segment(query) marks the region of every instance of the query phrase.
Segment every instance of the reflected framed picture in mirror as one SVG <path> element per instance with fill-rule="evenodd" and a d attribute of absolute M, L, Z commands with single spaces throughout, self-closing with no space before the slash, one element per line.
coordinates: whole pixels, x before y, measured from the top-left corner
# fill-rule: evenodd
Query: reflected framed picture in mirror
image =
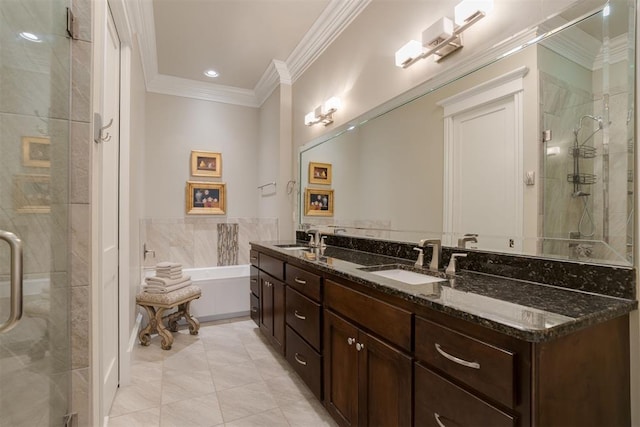
<path fill-rule="evenodd" d="M 27 167 L 50 168 L 51 160 L 51 147 L 49 138 L 41 137 L 26 137 L 22 137 L 23 161 L 23 165 Z"/>
<path fill-rule="evenodd" d="M 305 216 L 333 216 L 334 210 L 334 194 L 333 190 L 329 190 L 310 188 L 305 189 Z"/>
<path fill-rule="evenodd" d="M 323 163 L 309 162 L 309 171 L 308 180 L 310 184 L 319 184 L 330 185 L 332 180 L 332 165 L 328 163 Z"/>
<path fill-rule="evenodd" d="M 49 213 L 51 208 L 51 194 L 50 175 L 23 174 L 14 176 L 13 202 L 16 212 L 21 213 Z"/>
<path fill-rule="evenodd" d="M 202 182 L 188 181 L 186 188 L 186 214 L 201 214 L 224 215 L 226 211 L 226 185 L 222 183 Z"/>
<path fill-rule="evenodd" d="M 217 177 L 221 177 L 222 164 L 221 159 L 221 153 L 191 150 L 191 175 L 194 176 Z"/>

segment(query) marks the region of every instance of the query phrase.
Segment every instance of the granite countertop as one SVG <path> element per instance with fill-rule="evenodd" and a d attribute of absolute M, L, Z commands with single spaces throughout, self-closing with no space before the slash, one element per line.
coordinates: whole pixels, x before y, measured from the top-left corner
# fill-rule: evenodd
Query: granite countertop
<path fill-rule="evenodd" d="M 294 261 L 402 299 L 451 315 L 530 342 L 545 342 L 588 326 L 606 321 L 628 313 L 637 308 L 637 301 L 572 290 L 554 286 L 462 270 L 453 276 L 416 268 L 413 261 L 331 246 L 321 249 L 306 248 L 307 244 L 294 241 L 250 242 L 253 246 L 265 251 L 276 253 L 286 261 Z M 391 267 L 435 276 L 432 283 L 412 285 L 376 274 Z"/>

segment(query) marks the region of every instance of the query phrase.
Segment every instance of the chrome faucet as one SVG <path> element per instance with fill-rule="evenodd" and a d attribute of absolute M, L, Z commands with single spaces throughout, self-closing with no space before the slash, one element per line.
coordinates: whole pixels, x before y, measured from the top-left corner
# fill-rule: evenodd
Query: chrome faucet
<path fill-rule="evenodd" d="M 454 275 L 456 272 L 456 258 L 461 257 L 467 257 L 468 254 L 464 253 L 452 253 L 449 264 L 448 265 L 445 271 L 446 274 L 449 274 Z"/>
<path fill-rule="evenodd" d="M 308 232 L 308 236 L 310 236 L 309 245 L 309 246 L 314 248 L 318 246 L 320 241 L 320 231 L 317 229 L 309 229 Z"/>
<path fill-rule="evenodd" d="M 420 247 L 415 249 L 423 248 L 426 246 L 432 246 L 432 257 L 429 265 L 429 269 L 433 271 L 438 271 L 439 265 L 439 260 L 441 256 L 442 247 L 441 246 L 441 241 L 438 239 L 423 239 L 419 241 L 418 247 Z M 420 261 L 422 253 L 421 251 L 417 260 Z M 418 266 L 418 262 L 416 262 L 416 266 Z"/>
<path fill-rule="evenodd" d="M 422 247 L 414 247 L 413 249 L 417 251 L 418 251 L 418 257 L 415 263 L 415 267 L 420 268 L 424 267 L 423 266 L 424 256 L 424 251 Z"/>
<path fill-rule="evenodd" d="M 465 234 L 462 238 L 458 239 L 458 247 L 461 248 L 466 248 L 466 244 L 467 242 L 476 243 L 478 242 L 477 238 L 478 234 Z"/>

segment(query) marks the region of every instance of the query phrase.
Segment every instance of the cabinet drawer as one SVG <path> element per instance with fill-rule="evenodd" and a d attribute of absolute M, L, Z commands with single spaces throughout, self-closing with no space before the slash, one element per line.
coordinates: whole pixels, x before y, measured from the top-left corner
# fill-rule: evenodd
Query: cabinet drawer
<path fill-rule="evenodd" d="M 311 347 L 291 328 L 287 325 L 286 330 L 286 358 L 290 364 L 308 386 L 317 398 L 322 402 L 322 385 L 321 380 L 322 376 L 322 357 Z"/>
<path fill-rule="evenodd" d="M 451 426 L 476 426 L 513 427 L 517 425 L 517 421 L 515 417 L 497 408 L 432 372 L 419 364 L 415 364 L 415 375 L 414 419 L 416 426 L 434 427 Z"/>
<path fill-rule="evenodd" d="M 409 312 L 367 295 L 338 284 L 327 279 L 324 286 L 325 298 L 325 305 L 335 311 L 356 322 L 390 342 L 406 350 L 411 352 L 412 324 L 412 314 Z"/>
<path fill-rule="evenodd" d="M 250 294 L 250 315 L 252 320 L 258 325 L 259 325 L 259 300 L 258 298 L 254 293 Z"/>
<path fill-rule="evenodd" d="M 259 272 L 258 268 L 252 265 L 250 268 L 250 291 L 257 296 L 259 296 L 259 290 L 260 286 L 259 283 Z"/>
<path fill-rule="evenodd" d="M 321 324 L 320 318 L 321 316 L 321 305 L 309 299 L 290 287 L 286 286 L 286 323 L 292 328 L 313 347 L 318 351 L 320 350 Z"/>
<path fill-rule="evenodd" d="M 284 280 L 284 262 L 281 260 L 270 256 L 263 253 L 259 253 L 259 266 L 261 270 L 280 280 Z"/>
<path fill-rule="evenodd" d="M 250 262 L 252 265 L 259 266 L 259 255 L 258 251 L 254 250 L 250 250 Z"/>
<path fill-rule="evenodd" d="M 290 286 L 296 289 L 304 295 L 317 301 L 320 301 L 321 289 L 321 278 L 320 276 L 294 266 L 288 264 L 285 266 L 286 274 L 286 283 Z"/>
<path fill-rule="evenodd" d="M 415 328 L 416 358 L 423 361 L 432 366 L 461 381 L 489 397 L 509 407 L 513 408 L 515 404 L 515 392 L 516 386 L 514 382 L 515 368 L 515 353 L 505 350 L 416 316 Z"/>

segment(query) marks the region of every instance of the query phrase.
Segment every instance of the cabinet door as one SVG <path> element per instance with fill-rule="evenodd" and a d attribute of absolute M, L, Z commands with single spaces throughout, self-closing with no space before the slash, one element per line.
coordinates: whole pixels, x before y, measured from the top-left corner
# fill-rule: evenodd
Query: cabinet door
<path fill-rule="evenodd" d="M 272 344 L 280 354 L 284 355 L 285 347 L 285 290 L 285 286 L 283 282 L 273 279 L 271 288 L 273 295 L 273 335 Z"/>
<path fill-rule="evenodd" d="M 334 419 L 342 426 L 359 426 L 358 417 L 358 353 L 354 347 L 358 336 L 358 329 L 347 321 L 329 311 L 325 310 L 324 337 L 324 367 L 325 381 L 324 385 L 325 395 L 325 406 Z"/>
<path fill-rule="evenodd" d="M 410 356 L 368 334 L 361 331 L 356 344 L 356 348 L 359 354 L 359 425 L 366 426 L 410 426 L 412 415 L 412 360 Z"/>
<path fill-rule="evenodd" d="M 269 337 L 273 336 L 273 280 L 268 276 L 261 273 L 260 276 L 260 328 L 265 335 Z"/>

